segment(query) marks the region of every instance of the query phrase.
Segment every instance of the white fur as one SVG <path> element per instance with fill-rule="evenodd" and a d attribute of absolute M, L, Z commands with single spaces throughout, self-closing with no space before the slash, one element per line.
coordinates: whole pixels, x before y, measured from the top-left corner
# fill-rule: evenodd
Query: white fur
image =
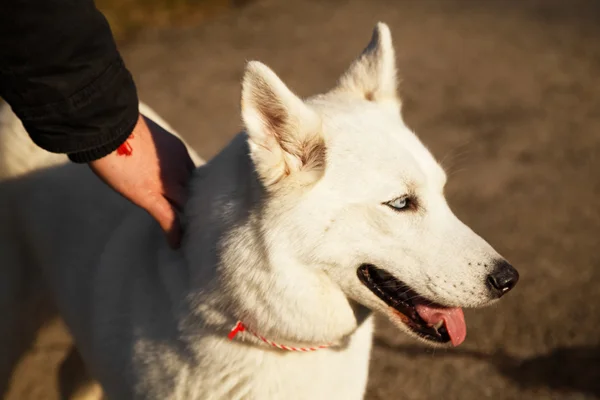
<path fill-rule="evenodd" d="M 448 306 L 475 307 L 492 302 L 484 281 L 492 263 L 501 256 L 453 215 L 443 196 L 445 174 L 433 157 L 402 121 L 397 93 L 395 56 L 388 27 L 379 23 L 371 42 L 331 91 L 305 100 L 298 98 L 265 64 L 250 62 L 243 81 L 242 116 L 248 132 L 239 134 L 218 156 L 196 170 L 191 181 L 191 197 L 185 211 L 188 222 L 182 250 L 169 250 L 157 224 L 143 211 L 129 204 L 104 186 L 82 165 L 61 165 L 3 183 L 0 200 L 11 201 L 11 222 L 0 227 L 0 249 L 11 249 L 3 268 L 18 268 L 29 262 L 42 268 L 60 310 L 92 375 L 97 379 L 110 399 L 362 399 L 366 387 L 372 330 L 371 310 L 385 314 L 404 331 L 409 331 L 393 312 L 359 281 L 355 269 L 364 262 L 380 266 L 432 300 Z M 334 347 L 312 353 L 291 353 L 271 348 L 246 332 L 229 341 L 226 336 L 238 319 L 272 341 L 293 346 L 313 346 L 331 342 Z M 43 152 L 19 142 L 6 143 L 26 134 L 19 129 L 10 130 L 0 151 L 17 150 L 45 167 Z M 396 213 L 382 203 L 407 194 L 418 197 L 419 211 Z M 17 124 L 6 110 L 2 119 Z"/>

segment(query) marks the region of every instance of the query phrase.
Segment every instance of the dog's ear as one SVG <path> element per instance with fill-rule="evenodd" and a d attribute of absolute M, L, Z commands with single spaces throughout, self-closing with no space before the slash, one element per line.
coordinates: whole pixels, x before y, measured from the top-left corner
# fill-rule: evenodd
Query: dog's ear
<path fill-rule="evenodd" d="M 389 28 L 386 24 L 379 22 L 374 29 L 371 40 L 368 45 L 340 79 L 337 86 L 336 91 L 342 91 L 355 94 L 365 98 L 370 101 L 381 102 L 386 102 L 391 101 L 395 103 L 399 103 L 399 99 L 397 93 L 397 78 L 395 53 Z"/>
<path fill-rule="evenodd" d="M 253 61 L 248 63 L 243 81 L 242 96 L 242 116 L 249 138 L 250 155 L 264 186 L 269 188 L 288 176 L 295 174 L 303 179 L 316 180 L 322 173 L 325 162 L 325 147 L 321 129 L 321 118 L 287 87 L 272 70 L 260 62 Z"/>

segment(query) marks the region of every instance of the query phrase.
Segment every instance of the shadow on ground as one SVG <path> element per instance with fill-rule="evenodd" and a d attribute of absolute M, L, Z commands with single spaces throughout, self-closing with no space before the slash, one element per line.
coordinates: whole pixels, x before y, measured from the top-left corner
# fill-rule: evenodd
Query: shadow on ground
<path fill-rule="evenodd" d="M 528 389 L 542 387 L 549 388 L 558 392 L 578 392 L 600 397 L 600 345 L 598 346 L 561 347 L 546 353 L 524 358 L 508 354 L 502 350 L 498 350 L 491 354 L 487 354 L 476 350 L 460 349 L 454 349 L 450 352 L 436 354 L 436 357 L 449 359 L 456 358 L 463 358 L 485 362 L 491 365 L 501 374 L 523 388 Z M 400 344 L 396 345 L 390 344 L 380 338 L 375 338 L 374 345 L 386 351 L 396 352 L 408 358 L 431 357 L 432 353 L 431 348 Z"/>

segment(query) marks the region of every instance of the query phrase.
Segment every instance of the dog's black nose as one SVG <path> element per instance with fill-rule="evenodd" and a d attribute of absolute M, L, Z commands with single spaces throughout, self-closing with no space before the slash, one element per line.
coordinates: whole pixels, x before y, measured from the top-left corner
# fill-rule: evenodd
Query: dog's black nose
<path fill-rule="evenodd" d="M 488 287 L 495 297 L 499 298 L 511 290 L 517 283 L 519 279 L 519 274 L 515 268 L 505 260 L 503 260 L 495 263 L 494 271 L 488 275 L 487 280 Z"/>

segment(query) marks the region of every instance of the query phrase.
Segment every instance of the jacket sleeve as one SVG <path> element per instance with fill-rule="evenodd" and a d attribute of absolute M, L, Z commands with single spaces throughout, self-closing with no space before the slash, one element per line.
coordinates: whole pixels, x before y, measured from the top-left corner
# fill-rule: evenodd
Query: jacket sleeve
<path fill-rule="evenodd" d="M 93 0 L 1 0 L 0 5 L 0 95 L 10 106 L 23 123 L 32 140 L 39 146 L 53 153 L 66 153 L 72 161 L 82 163 L 100 158 L 116 150 L 127 138 L 133 130 L 139 115 L 138 100 L 135 84 L 117 49 L 107 21 L 94 4 Z"/>

